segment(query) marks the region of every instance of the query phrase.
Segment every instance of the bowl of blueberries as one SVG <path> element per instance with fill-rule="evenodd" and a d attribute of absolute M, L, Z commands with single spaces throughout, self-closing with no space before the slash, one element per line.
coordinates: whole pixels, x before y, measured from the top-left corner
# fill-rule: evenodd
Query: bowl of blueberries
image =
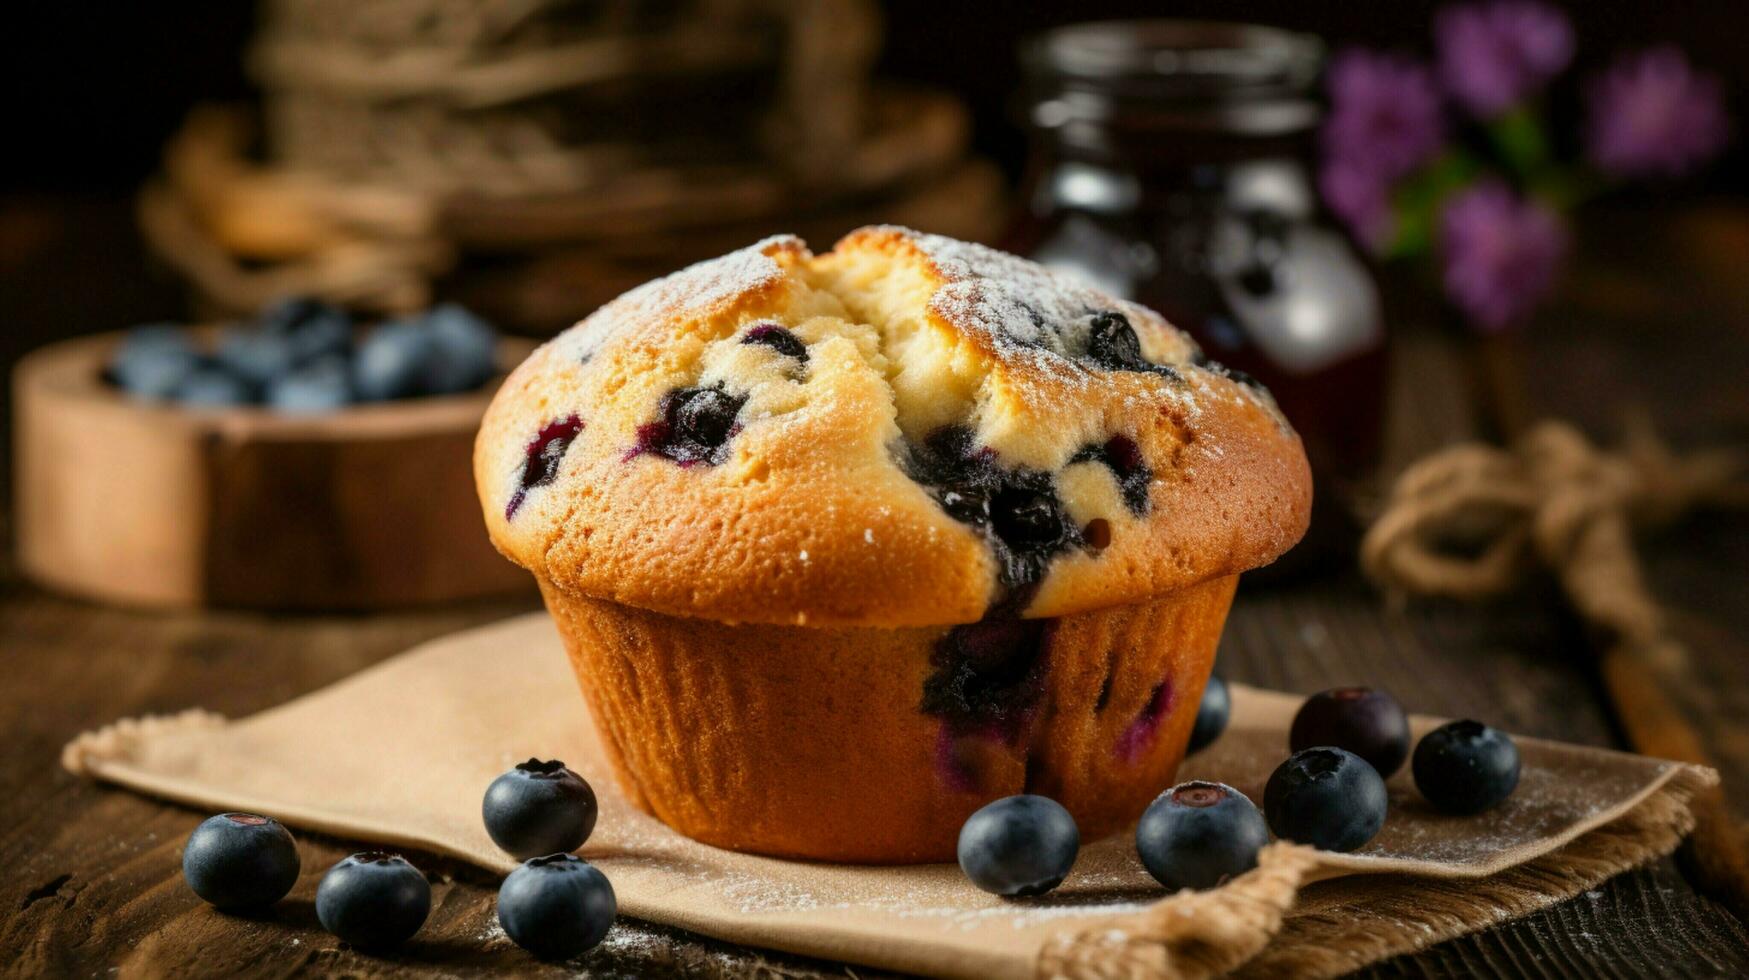
<path fill-rule="evenodd" d="M 299 297 L 274 303 L 251 320 L 202 331 L 171 324 L 142 325 L 125 333 L 112 349 L 101 376 L 121 394 L 141 402 L 205 409 L 257 406 L 274 412 L 299 415 L 332 412 L 354 407 L 476 392 L 499 372 L 498 335 L 488 324 L 457 304 L 441 304 L 428 311 L 358 330 L 347 311 L 315 299 Z"/>
<path fill-rule="evenodd" d="M 121 333 L 73 339 L 32 352 L 14 371 L 15 494 L 21 565 L 36 580 L 52 588 L 110 602 L 149 607 L 228 606 L 289 609 L 362 609 L 445 601 L 526 590 L 525 577 L 490 548 L 470 477 L 472 441 L 485 408 L 504 373 L 532 351 L 533 342 L 500 336 L 487 322 L 454 303 L 374 324 L 358 323 L 345 308 L 298 296 L 273 304 L 248 320 L 217 326 L 143 325 Z"/>

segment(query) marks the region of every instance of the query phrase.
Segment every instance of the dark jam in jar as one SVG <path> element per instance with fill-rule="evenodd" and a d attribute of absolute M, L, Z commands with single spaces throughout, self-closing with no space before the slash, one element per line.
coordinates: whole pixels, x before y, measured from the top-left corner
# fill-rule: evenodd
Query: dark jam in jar
<path fill-rule="evenodd" d="M 1320 206 L 1311 170 L 1319 107 L 1314 95 L 1323 46 L 1313 37 L 1251 25 L 1139 20 L 1070 26 L 1044 34 L 1025 48 L 1032 142 L 1021 215 L 1006 245 L 1051 267 L 1078 274 L 1116 295 L 1154 307 L 1192 335 L 1210 357 L 1255 377 L 1269 388 L 1305 442 L 1318 489 L 1312 531 L 1294 559 L 1340 554 L 1352 545 L 1354 525 L 1341 500 L 1371 474 L 1380 454 L 1386 364 L 1385 333 L 1378 290 L 1359 252 Z"/>

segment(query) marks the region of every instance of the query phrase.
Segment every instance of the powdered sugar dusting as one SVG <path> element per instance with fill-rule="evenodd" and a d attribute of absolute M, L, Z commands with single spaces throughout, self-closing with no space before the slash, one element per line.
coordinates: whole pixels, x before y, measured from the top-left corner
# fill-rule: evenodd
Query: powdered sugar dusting
<path fill-rule="evenodd" d="M 896 228 L 885 229 L 908 236 L 947 281 L 931 298 L 930 309 L 957 326 L 977 330 L 991 338 L 1006 354 L 1033 354 L 1040 363 L 1072 368 L 1075 353 L 1085 349 L 1092 318 L 1103 312 L 1122 312 L 1141 333 L 1160 332 L 1170 335 L 1174 354 L 1187 355 L 1192 348 L 1186 338 L 1145 307 L 1110 296 L 1081 280 L 987 246 Z M 1183 355 L 1155 362 L 1181 364 Z M 1037 358 L 1046 351 L 1054 357 Z"/>
<path fill-rule="evenodd" d="M 986 246 L 894 226 L 882 226 L 876 230 L 905 236 L 933 263 L 946 283 L 932 295 L 929 310 L 958 328 L 982 333 L 1005 359 L 1030 364 L 1060 385 L 1086 387 L 1104 372 L 1077 364 L 1077 352 L 1085 352 L 1094 317 L 1108 312 L 1121 312 L 1135 329 L 1148 362 L 1176 370 L 1182 382 L 1160 385 L 1160 394 L 1176 402 L 1193 418 L 1208 399 L 1237 399 L 1258 405 L 1286 426 L 1272 398 L 1241 383 L 1210 384 L 1213 378 L 1230 379 L 1224 366 L 1197 358 L 1197 345 L 1157 313 L 1139 304 L 1110 296 L 1082 279 Z"/>
<path fill-rule="evenodd" d="M 747 293 L 784 279 L 785 269 L 767 253 L 792 248 L 806 255 L 806 244 L 794 235 L 773 235 L 747 247 L 693 265 L 630 290 L 598 310 L 566 335 L 571 344 L 567 353 L 580 359 L 591 356 L 609 339 L 625 330 L 655 319 L 687 319 L 707 317 Z"/>

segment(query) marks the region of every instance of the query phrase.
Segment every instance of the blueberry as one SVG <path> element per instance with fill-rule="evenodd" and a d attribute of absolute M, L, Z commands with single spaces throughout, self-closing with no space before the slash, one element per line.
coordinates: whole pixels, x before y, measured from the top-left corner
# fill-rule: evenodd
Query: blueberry
<path fill-rule="evenodd" d="M 1225 784 L 1198 781 L 1180 784 L 1157 797 L 1144 813 L 1136 829 L 1136 850 L 1148 872 L 1169 889 L 1209 889 L 1256 866 L 1258 852 L 1268 841 L 1268 831 L 1263 816 L 1247 797 Z"/>
<path fill-rule="evenodd" d="M 1412 767 L 1415 782 L 1424 797 L 1437 808 L 1448 813 L 1467 815 L 1479 813 L 1499 804 L 1513 793 L 1520 777 L 1520 757 L 1513 739 L 1506 733 L 1472 720 L 1460 720 L 1445 724 L 1424 736 L 1415 749 Z"/>
<path fill-rule="evenodd" d="M 525 457 L 518 475 L 518 485 L 506 505 L 505 520 L 513 518 L 530 491 L 551 482 L 557 475 L 559 466 L 570 445 L 585 426 L 578 415 L 573 414 L 544 425 L 525 447 Z"/>
<path fill-rule="evenodd" d="M 249 383 L 226 371 L 215 367 L 199 368 L 184 378 L 173 393 L 173 398 L 184 404 L 203 407 L 219 407 L 243 405 L 253 401 L 253 388 Z"/>
<path fill-rule="evenodd" d="M 355 853 L 335 864 L 325 875 L 316 891 L 316 913 L 323 927 L 343 941 L 358 947 L 382 949 L 397 946 L 416 933 L 430 913 L 430 886 L 423 874 L 400 855 L 376 851 Z"/>
<path fill-rule="evenodd" d="M 1024 486 L 1005 487 L 991 501 L 991 514 L 993 526 L 998 536 L 1013 546 L 1025 546 L 1051 543 L 1060 539 L 1066 531 L 1066 517 L 1054 494 Z"/>
<path fill-rule="evenodd" d="M 960 867 L 973 884 L 987 892 L 1010 897 L 1037 895 L 1052 890 L 1068 875 L 1079 849 L 1079 831 L 1070 813 L 1053 799 L 1034 795 L 1017 795 L 997 800 L 972 813 L 963 826 L 958 839 L 957 853 Z"/>
<path fill-rule="evenodd" d="M 1306 700 L 1297 712 L 1290 729 L 1290 750 L 1296 752 L 1313 746 L 1326 745 L 1335 746 L 1356 754 L 1373 766 L 1382 777 L 1389 777 L 1400 769 L 1408 755 L 1411 742 L 1407 716 L 1398 702 L 1386 692 L 1364 687 L 1345 687 L 1324 691 Z"/>
<path fill-rule="evenodd" d="M 670 415 L 678 438 L 704 448 L 714 448 L 723 444 L 731 435 L 742 400 L 729 395 L 719 388 L 690 389 L 675 399 Z"/>
<path fill-rule="evenodd" d="M 737 416 L 746 398 L 731 395 L 718 386 L 678 388 L 670 392 L 661 400 L 659 420 L 640 427 L 638 431 L 639 451 L 658 454 L 685 466 L 701 462 L 716 464 L 726 458 L 728 441 L 738 428 Z"/>
<path fill-rule="evenodd" d="M 428 369 L 434 358 L 436 349 L 432 334 L 415 321 L 399 321 L 380 325 L 368 334 L 355 353 L 353 371 L 357 393 L 362 400 L 375 401 L 405 398 L 421 394 Z"/>
<path fill-rule="evenodd" d="M 1143 355 L 1139 338 L 1130 322 L 1122 313 L 1107 311 L 1093 314 L 1086 337 L 1084 359 L 1098 367 L 1116 371 L 1147 372 L 1176 378 L 1179 374 L 1172 366 L 1154 364 Z"/>
<path fill-rule="evenodd" d="M 158 324 L 139 327 L 130 330 L 109 358 L 106 373 L 109 379 L 134 397 L 151 400 L 166 400 L 187 377 L 202 366 L 203 360 L 185 331 L 172 325 Z"/>
<path fill-rule="evenodd" d="M 951 732 L 989 734 L 1012 740 L 1018 737 L 1045 691 L 1049 660 L 1045 655 L 1049 620 L 1021 619 L 1011 611 L 997 610 L 978 622 L 951 627 L 937 642 L 931 657 L 932 673 L 924 680 L 920 709 L 926 714 L 944 719 Z"/>
<path fill-rule="evenodd" d="M 284 897 L 296 882 L 300 869 L 300 860 L 291 834 L 277 820 L 254 814 L 235 812 L 209 817 L 192 832 L 184 849 L 182 864 L 184 880 L 198 896 L 220 909 L 262 909 Z"/>
<path fill-rule="evenodd" d="M 598 869 L 574 855 L 560 853 L 529 859 L 507 876 L 500 889 L 497 904 L 498 921 L 512 940 L 538 957 L 556 960 L 571 958 L 597 945 L 606 935 L 617 913 L 616 897 L 608 879 Z"/>
<path fill-rule="evenodd" d="M 1195 752 L 1209 745 L 1225 731 L 1230 717 L 1230 694 L 1224 678 L 1212 674 L 1204 688 L 1189 742 L 1188 751 Z"/>
<path fill-rule="evenodd" d="M 481 810 L 488 833 L 500 848 L 520 859 L 576 850 L 589 838 L 598 816 L 597 798 L 588 782 L 557 760 L 543 761 L 532 758 L 496 778 L 486 790 Z"/>
<path fill-rule="evenodd" d="M 351 353 L 352 319 L 344 309 L 311 297 L 291 297 L 269 305 L 256 316 L 252 324 L 254 333 L 277 339 L 286 347 L 292 367 L 302 366 L 320 358 Z"/>
<path fill-rule="evenodd" d="M 1071 457 L 1070 462 L 1098 462 L 1106 465 L 1117 481 L 1127 508 L 1138 516 L 1147 513 L 1153 474 L 1151 468 L 1147 465 L 1137 444 L 1127 436 L 1115 435 L 1103 443 L 1084 446 Z"/>
<path fill-rule="evenodd" d="M 1297 752 L 1274 771 L 1265 788 L 1265 808 L 1270 828 L 1280 837 L 1332 851 L 1353 851 L 1371 840 L 1381 828 L 1386 815 L 1387 797 L 1384 783 L 1378 772 L 1361 758 L 1339 747 L 1319 746 Z"/>
<path fill-rule="evenodd" d="M 217 362 L 231 372 L 255 385 L 266 385 L 290 372 L 295 365 L 296 359 L 292 344 L 287 336 L 254 329 L 233 327 L 228 329 L 221 337 L 215 355 Z"/>
<path fill-rule="evenodd" d="M 745 334 L 740 342 L 745 345 L 750 344 L 764 345 L 783 355 L 794 358 L 805 363 L 809 357 L 806 345 L 790 331 L 778 325 L 766 323 L 754 326 Z"/>
<path fill-rule="evenodd" d="M 189 331 L 184 327 L 170 323 L 150 323 L 132 327 L 126 332 L 116 353 L 121 354 L 151 349 L 180 349 L 193 353 L 196 348 Z"/>
<path fill-rule="evenodd" d="M 462 306 L 444 303 L 426 314 L 423 321 L 430 332 L 435 351 L 425 371 L 424 390 L 432 394 L 449 394 L 469 391 L 479 387 L 496 373 L 496 337 L 490 326 Z"/>
<path fill-rule="evenodd" d="M 329 357 L 305 365 L 269 384 L 265 398 L 267 404 L 280 411 L 290 413 L 316 413 L 332 411 L 344 407 L 354 399 L 347 362 L 343 358 Z"/>
<path fill-rule="evenodd" d="M 977 446 L 972 432 L 961 425 L 938 428 L 911 450 L 904 462 L 912 478 L 930 487 L 945 513 L 992 536 L 1002 584 L 1011 589 L 1022 588 L 1038 581 L 1055 554 L 1084 542 L 1081 530 L 1069 517 L 1058 496 L 1054 478 L 1047 472 L 1021 467 L 1010 469 L 1000 466 L 994 449 Z"/>
<path fill-rule="evenodd" d="M 1114 370 L 1135 370 L 1138 365 L 1147 364 L 1141 352 L 1139 339 L 1125 316 L 1114 312 L 1106 312 L 1093 315 L 1087 338 L 1087 356 L 1100 366 Z"/>
<path fill-rule="evenodd" d="M 341 311 L 331 309 L 323 315 L 300 323 L 287 337 L 291 347 L 295 364 L 302 366 L 322 358 L 351 357 L 353 329 L 351 318 Z"/>
<path fill-rule="evenodd" d="M 346 318 L 346 313 L 338 307 L 311 296 L 288 296 L 275 301 L 266 306 L 254 318 L 254 325 L 261 331 L 278 334 L 290 334 L 314 321 L 337 317 Z"/>

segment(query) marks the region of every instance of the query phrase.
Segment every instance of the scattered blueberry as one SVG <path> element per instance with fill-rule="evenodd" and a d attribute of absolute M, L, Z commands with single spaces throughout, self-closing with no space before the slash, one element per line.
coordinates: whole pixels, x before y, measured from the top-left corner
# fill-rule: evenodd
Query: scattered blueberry
<path fill-rule="evenodd" d="M 557 760 L 543 761 L 531 758 L 496 778 L 485 791 L 482 807 L 483 820 L 490 836 L 501 849 L 520 859 L 576 850 L 588 839 L 595 825 L 598 813 L 596 796 L 587 781 Z"/>
<path fill-rule="evenodd" d="M 1469 815 L 1482 812 L 1500 803 L 1513 793 L 1520 777 L 1520 758 L 1514 740 L 1504 732 L 1472 720 L 1459 720 L 1445 724 L 1424 736 L 1415 749 L 1412 767 L 1415 782 L 1424 797 L 1438 809 L 1452 814 Z"/>
<path fill-rule="evenodd" d="M 328 357 L 303 366 L 271 382 L 267 389 L 265 401 L 269 406 L 288 413 L 321 413 L 341 408 L 353 401 L 353 392 L 347 362 L 341 357 Z"/>
<path fill-rule="evenodd" d="M 1078 853 L 1079 831 L 1070 813 L 1053 799 L 1034 795 L 1017 795 L 997 800 L 972 813 L 963 826 L 958 839 L 957 853 L 960 867 L 973 884 L 987 892 L 1010 897 L 1037 895 L 1052 890 L 1068 875 Z"/>
<path fill-rule="evenodd" d="M 1280 837 L 1332 851 L 1353 851 L 1372 839 L 1383 825 L 1387 806 L 1386 786 L 1376 770 L 1358 756 L 1338 747 L 1322 746 L 1298 751 L 1274 771 L 1266 786 L 1264 807 L 1270 828 Z"/>
<path fill-rule="evenodd" d="M 1188 752 L 1196 752 L 1210 744 L 1224 732 L 1230 717 L 1230 695 L 1226 682 L 1217 674 L 1211 675 L 1204 688 L 1188 746 Z"/>
<path fill-rule="evenodd" d="M 324 928 L 345 942 L 358 947 L 380 949 L 397 946 L 416 933 L 430 913 L 430 886 L 423 874 L 400 855 L 371 851 L 357 853 L 341 860 L 328 871 L 318 887 L 315 904 L 317 915 Z"/>
<path fill-rule="evenodd" d="M 1263 816 L 1249 799 L 1233 788 L 1216 782 L 1186 782 L 1159 795 L 1145 811 L 1136 829 L 1136 849 L 1145 867 L 1162 884 L 1171 889 L 1213 887 L 1256 866 L 1258 852 L 1268 841 L 1268 831 Z"/>
<path fill-rule="evenodd" d="M 435 356 L 436 346 L 432 334 L 416 320 L 402 320 L 380 325 L 367 335 L 355 353 L 353 371 L 357 393 L 362 400 L 375 401 L 407 398 L 421 393 L 425 376 Z"/>
<path fill-rule="evenodd" d="M 767 346 L 781 354 L 806 363 L 809 357 L 805 344 L 789 330 L 775 324 L 761 324 L 753 327 L 742 337 L 741 344 L 755 344 Z"/>
<path fill-rule="evenodd" d="M 174 399 L 186 405 L 206 407 L 224 407 L 248 404 L 253 400 L 251 384 L 219 368 L 209 367 L 198 369 L 184 378 L 173 393 Z"/>
<path fill-rule="evenodd" d="M 1400 704 L 1388 693 L 1365 687 L 1344 687 L 1324 691 L 1306 700 L 1297 712 L 1290 729 L 1290 750 L 1295 752 L 1314 746 L 1335 746 L 1356 754 L 1373 766 L 1382 777 L 1389 777 L 1400 769 L 1409 752 L 1411 740 L 1407 716 Z"/>
<path fill-rule="evenodd" d="M 284 897 L 296 882 L 300 869 L 300 860 L 292 836 L 277 820 L 254 814 L 235 812 L 216 815 L 202 822 L 190 836 L 184 850 L 182 864 L 184 879 L 197 896 L 221 909 L 236 910 L 264 908 Z"/>
<path fill-rule="evenodd" d="M 570 854 L 560 853 L 529 859 L 507 876 L 498 893 L 497 913 L 500 924 L 513 941 L 540 958 L 555 960 L 569 959 L 595 946 L 605 937 L 617 913 L 617 901 L 609 880 L 596 867 Z"/>
<path fill-rule="evenodd" d="M 729 395 L 721 386 L 708 387 L 684 387 L 668 392 L 659 403 L 660 419 L 638 428 L 639 452 L 654 453 L 686 466 L 701 462 L 715 465 L 727 457 L 727 442 L 738 429 L 737 416 L 746 399 L 742 396 Z"/>
<path fill-rule="evenodd" d="M 442 304 L 423 317 L 433 341 L 433 352 L 425 370 L 424 389 L 429 394 L 453 394 L 476 389 L 496 373 L 496 336 L 488 325 L 469 311 L 455 304 Z"/>

